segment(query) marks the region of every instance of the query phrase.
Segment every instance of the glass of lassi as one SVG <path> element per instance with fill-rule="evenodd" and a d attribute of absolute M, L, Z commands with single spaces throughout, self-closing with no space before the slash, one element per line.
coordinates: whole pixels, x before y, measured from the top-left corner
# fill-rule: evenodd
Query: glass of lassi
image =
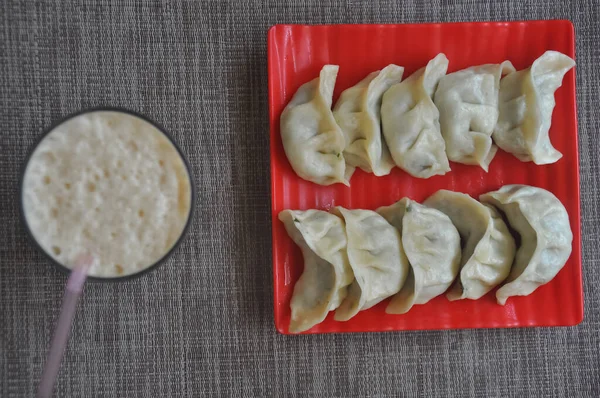
<path fill-rule="evenodd" d="M 180 150 L 169 135 L 161 128 L 144 116 L 123 109 L 104 108 L 89 110 L 70 115 L 47 130 L 32 150 L 26 162 L 21 183 L 21 214 L 26 228 L 36 245 L 63 270 L 70 272 L 81 253 L 91 254 L 94 260 L 87 272 L 91 280 L 121 280 L 140 275 L 156 267 L 172 253 L 184 236 L 192 217 L 193 207 L 193 187 L 190 168 Z"/>

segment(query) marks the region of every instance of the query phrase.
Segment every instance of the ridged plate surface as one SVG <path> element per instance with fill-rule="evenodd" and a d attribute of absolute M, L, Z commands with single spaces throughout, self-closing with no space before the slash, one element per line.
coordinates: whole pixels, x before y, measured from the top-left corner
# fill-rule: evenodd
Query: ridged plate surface
<path fill-rule="evenodd" d="M 340 65 L 334 96 L 334 104 L 341 91 L 355 84 L 369 73 L 394 63 L 405 67 L 405 78 L 440 52 L 445 52 L 450 62 L 448 72 L 479 64 L 500 62 L 509 59 L 517 69 L 526 68 L 546 50 L 558 50 L 574 58 L 574 29 L 570 21 L 529 21 L 525 22 L 383 25 L 338 25 L 324 26 L 278 25 L 271 28 L 268 34 L 269 97 L 270 113 L 274 305 L 276 329 L 287 334 L 290 317 L 290 301 L 294 285 L 304 268 L 301 252 L 288 236 L 277 215 L 283 209 L 329 209 L 333 206 L 372 209 L 393 203 L 406 195 L 420 202 L 439 189 L 448 189 L 469 194 L 476 198 L 483 193 L 497 189 L 506 184 L 528 184 L 548 189 L 560 199 L 569 213 L 574 236 L 573 251 L 566 265 L 552 282 L 538 289 L 531 296 L 510 298 L 504 307 L 495 303 L 495 290 L 477 301 L 465 300 L 449 302 L 443 295 L 424 305 L 416 306 L 406 315 L 387 315 L 384 311 L 389 300 L 359 314 L 348 322 L 335 322 L 330 314 L 327 319 L 306 333 L 317 333 L 436 329 L 517 327 L 573 325 L 580 323 L 583 317 L 580 234 L 579 177 L 575 91 L 575 71 L 568 72 L 557 92 L 550 134 L 553 144 L 565 156 L 555 164 L 543 166 L 521 162 L 500 149 L 487 174 L 478 167 L 451 163 L 452 172 L 425 180 L 414 178 L 396 168 L 387 176 L 381 178 L 358 170 L 351 179 L 351 188 L 340 184 L 324 187 L 303 180 L 294 173 L 284 153 L 279 130 L 280 114 L 299 86 L 316 77 L 324 64 Z"/>

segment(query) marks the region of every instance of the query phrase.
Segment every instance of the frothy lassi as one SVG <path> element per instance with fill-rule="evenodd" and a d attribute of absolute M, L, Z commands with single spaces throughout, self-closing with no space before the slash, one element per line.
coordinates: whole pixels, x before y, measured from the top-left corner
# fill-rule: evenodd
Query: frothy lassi
<path fill-rule="evenodd" d="M 36 147 L 27 164 L 22 183 L 22 202 L 24 218 L 33 237 L 47 254 L 67 268 L 72 268 L 78 255 L 85 252 L 93 253 L 95 260 L 89 271 L 90 276 L 112 278 L 134 274 L 144 270 L 162 259 L 173 247 L 181 236 L 190 217 L 191 205 L 191 184 L 189 172 L 178 150 L 166 135 L 151 123 L 135 115 L 118 111 L 90 111 L 70 118 L 50 131 Z"/>

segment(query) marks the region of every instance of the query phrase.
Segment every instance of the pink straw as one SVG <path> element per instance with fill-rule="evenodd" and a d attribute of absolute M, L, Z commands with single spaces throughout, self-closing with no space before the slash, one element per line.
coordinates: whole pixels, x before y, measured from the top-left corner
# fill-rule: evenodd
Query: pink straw
<path fill-rule="evenodd" d="M 75 266 L 68 279 L 62 305 L 61 311 L 51 345 L 38 390 L 37 397 L 42 398 L 51 397 L 54 386 L 71 329 L 71 325 L 75 314 L 77 302 L 82 291 L 87 275 L 88 270 L 94 260 L 91 255 L 86 254 L 78 257 Z"/>

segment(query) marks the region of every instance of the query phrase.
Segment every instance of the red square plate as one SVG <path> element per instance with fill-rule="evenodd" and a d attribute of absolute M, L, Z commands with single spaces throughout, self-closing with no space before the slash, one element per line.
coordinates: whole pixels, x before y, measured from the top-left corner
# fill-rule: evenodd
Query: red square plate
<path fill-rule="evenodd" d="M 334 206 L 371 209 L 391 204 L 405 196 L 421 202 L 440 188 L 467 193 L 476 198 L 483 193 L 497 189 L 506 184 L 527 184 L 542 187 L 554 193 L 564 204 L 569 214 L 574 237 L 572 255 L 555 279 L 529 296 L 510 298 L 505 306 L 496 305 L 494 292 L 476 301 L 466 300 L 450 302 L 443 295 L 424 305 L 417 305 L 404 315 L 389 315 L 384 312 L 387 300 L 345 322 L 335 322 L 331 313 L 324 322 L 312 328 L 308 333 L 353 332 L 432 329 L 515 327 L 575 325 L 583 320 L 583 300 L 581 266 L 578 148 L 575 94 L 575 74 L 571 71 L 565 76 L 562 87 L 558 89 L 550 134 L 553 144 L 564 156 L 555 164 L 543 166 L 522 162 L 500 150 L 486 173 L 479 167 L 451 164 L 452 172 L 425 180 L 413 178 L 396 167 L 389 176 L 379 177 L 358 170 L 351 179 L 351 188 L 340 184 L 324 187 L 303 180 L 296 175 L 287 160 L 281 142 L 279 127 L 280 114 L 299 86 L 316 77 L 324 64 L 340 65 L 334 96 L 334 104 L 341 91 L 355 84 L 369 73 L 392 63 L 405 67 L 405 78 L 440 52 L 445 53 L 450 62 L 448 73 L 474 65 L 510 60 L 518 70 L 528 67 L 546 50 L 557 50 L 574 58 L 574 28 L 570 21 L 528 21 L 520 22 L 385 25 L 335 25 L 325 26 L 279 25 L 270 28 L 268 37 L 269 99 L 270 118 L 274 295 L 275 324 L 278 331 L 287 335 L 290 318 L 290 301 L 294 285 L 303 269 L 302 254 L 287 234 L 277 215 L 283 209 L 329 209 Z"/>

